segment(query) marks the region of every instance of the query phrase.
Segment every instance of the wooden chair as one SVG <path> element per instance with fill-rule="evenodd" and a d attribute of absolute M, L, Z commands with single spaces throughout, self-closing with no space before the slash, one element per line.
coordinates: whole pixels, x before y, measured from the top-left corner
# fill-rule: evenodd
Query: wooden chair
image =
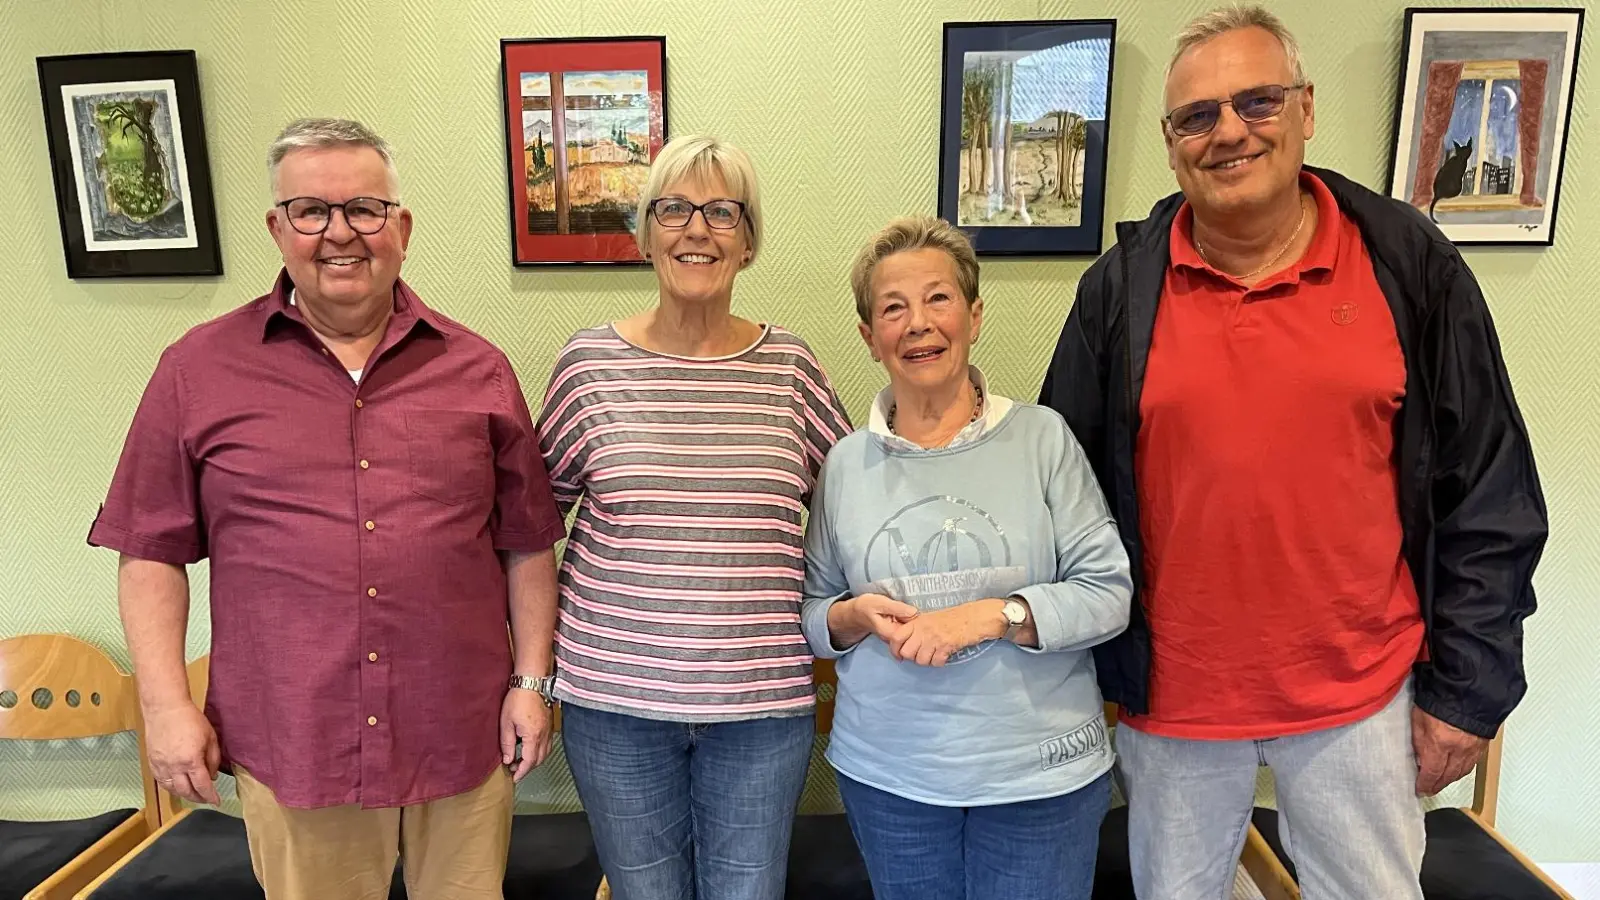
<path fill-rule="evenodd" d="M 156 787 L 148 770 L 145 778 L 158 796 L 163 815 L 162 824 L 121 861 L 76 895 L 81 900 L 163 900 L 201 896 L 227 897 L 231 900 L 263 900 L 265 896 L 253 872 L 243 820 L 215 809 L 186 807 L 181 800 Z M 514 816 L 504 895 L 509 900 L 544 898 L 551 900 L 590 900 L 602 878 L 586 817 L 581 813 Z M 209 672 L 209 656 L 189 664 L 190 691 L 197 705 L 203 706 Z M 398 866 L 391 883 L 389 900 L 406 900 L 403 873 Z M 559 712 L 554 725 L 559 730 Z"/>
<path fill-rule="evenodd" d="M 1469 807 L 1436 809 L 1425 813 L 1426 844 L 1420 877 L 1425 900 L 1574 900 L 1571 896 L 1495 829 L 1499 775 L 1504 729 L 1494 737 L 1476 768 L 1473 800 Z M 1272 853 L 1283 861 L 1291 880 L 1295 877 L 1294 863 L 1284 850 L 1277 811 L 1258 808 L 1253 817 L 1256 826 L 1268 843 Z M 1297 886 L 1287 900 L 1300 900 Z"/>
<path fill-rule="evenodd" d="M 72 740 L 140 731 L 139 707 L 132 677 L 122 672 L 101 650 L 79 639 L 65 635 L 43 634 L 0 639 L 0 740 Z M 153 784 L 145 786 L 143 808 L 111 811 L 88 819 L 42 822 L 0 822 L 0 897 L 33 900 L 66 900 L 129 852 L 160 824 Z M 143 739 L 139 741 L 140 765 L 145 764 Z"/>

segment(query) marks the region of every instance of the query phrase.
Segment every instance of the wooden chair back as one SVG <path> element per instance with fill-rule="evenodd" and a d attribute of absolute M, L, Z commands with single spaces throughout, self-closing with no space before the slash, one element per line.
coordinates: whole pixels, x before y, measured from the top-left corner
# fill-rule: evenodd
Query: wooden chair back
<path fill-rule="evenodd" d="M 149 772 L 135 681 L 97 647 L 74 636 L 59 634 L 28 634 L 0 640 L 0 740 L 77 740 L 135 732 L 141 774 Z M 149 777 L 142 777 L 144 803 L 142 812 L 148 831 L 159 825 L 159 798 Z"/>
<path fill-rule="evenodd" d="M 34 634 L 0 640 L 0 739 L 29 740 L 62 740 L 81 739 L 138 730 L 139 709 L 132 676 L 123 673 L 100 649 L 75 637 L 58 634 Z"/>

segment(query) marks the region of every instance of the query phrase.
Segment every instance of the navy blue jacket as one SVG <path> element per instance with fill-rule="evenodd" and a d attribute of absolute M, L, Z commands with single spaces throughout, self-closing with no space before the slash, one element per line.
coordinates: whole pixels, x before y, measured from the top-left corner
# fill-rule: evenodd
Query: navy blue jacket
<path fill-rule="evenodd" d="M 1547 537 L 1547 514 L 1525 425 L 1514 398 L 1489 311 L 1474 276 L 1450 241 L 1419 212 L 1330 171 L 1305 167 L 1325 183 L 1346 215 L 1358 225 L 1393 317 L 1406 364 L 1406 394 L 1395 425 L 1403 548 L 1420 597 L 1429 658 L 1415 669 L 1415 703 L 1429 714 L 1468 732 L 1490 738 L 1527 691 L 1522 658 L 1523 620 L 1536 609 L 1531 579 Z M 1134 462 L 1141 393 L 1169 255 L 1169 230 L 1183 199 L 1175 194 L 1160 201 L 1145 220 L 1117 224 L 1117 244 L 1084 274 L 1044 381 L 1039 401 L 1063 414 L 1088 455 L 1116 518 L 1139 588 L 1144 576 Z M 1149 710 L 1150 633 L 1139 602 L 1127 631 L 1094 651 L 1104 697 L 1140 714 Z"/>

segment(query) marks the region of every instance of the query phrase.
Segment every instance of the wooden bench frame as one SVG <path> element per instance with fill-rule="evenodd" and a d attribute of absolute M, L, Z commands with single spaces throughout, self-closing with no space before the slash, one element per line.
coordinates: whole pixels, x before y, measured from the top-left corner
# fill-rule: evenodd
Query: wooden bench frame
<path fill-rule="evenodd" d="M 18 702 L 10 709 L 0 709 L 0 740 L 75 740 L 133 732 L 137 737 L 141 774 L 148 770 L 135 682 L 100 649 L 76 637 L 60 634 L 29 634 L 0 640 L 0 690 L 15 691 Z M 153 784 L 145 777 L 143 806 L 24 896 L 26 900 L 66 900 L 126 856 L 160 824 L 159 801 Z M 49 690 L 52 699 L 44 709 L 34 705 L 33 696 L 39 690 Z M 75 694 L 76 706 L 69 703 L 68 692 Z"/>

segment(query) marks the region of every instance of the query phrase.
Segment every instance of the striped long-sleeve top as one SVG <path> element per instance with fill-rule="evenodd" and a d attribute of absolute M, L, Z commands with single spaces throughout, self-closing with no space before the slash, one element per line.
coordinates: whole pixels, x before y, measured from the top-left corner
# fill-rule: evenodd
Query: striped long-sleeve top
<path fill-rule="evenodd" d="M 804 575 L 802 513 L 827 450 L 852 429 L 846 413 L 806 342 L 788 331 L 770 325 L 750 348 L 727 358 L 682 358 L 648 351 L 627 342 L 609 325 L 579 331 L 565 346 L 553 370 L 537 428 L 555 496 L 564 513 L 579 505 L 561 566 L 557 698 L 566 703 L 654 719 L 701 723 L 809 713 L 814 705 L 810 652 L 801 630 L 800 603 Z"/>

